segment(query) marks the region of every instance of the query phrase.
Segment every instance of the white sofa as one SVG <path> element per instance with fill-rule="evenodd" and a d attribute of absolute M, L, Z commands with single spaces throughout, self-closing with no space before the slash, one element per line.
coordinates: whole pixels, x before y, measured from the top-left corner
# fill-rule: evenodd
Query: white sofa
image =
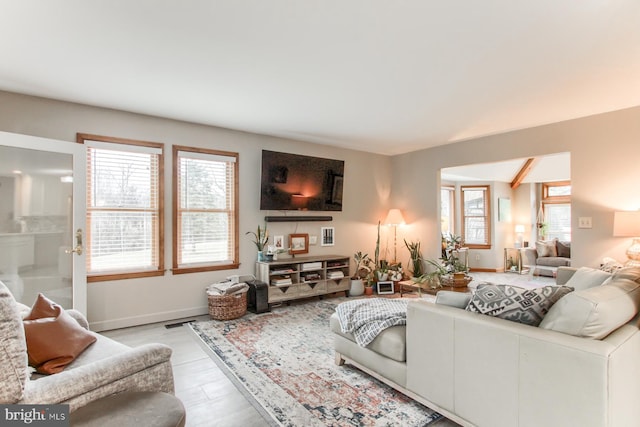
<path fill-rule="evenodd" d="M 336 364 L 350 363 L 459 424 L 493 427 L 637 426 L 640 420 L 640 336 L 638 315 L 602 339 L 589 339 L 475 313 L 451 306 L 415 300 L 408 304 L 407 326 L 395 326 L 384 331 L 367 347 L 359 347 L 350 335 L 342 333 L 336 314 L 331 318 L 331 328 L 335 335 Z M 566 267 L 560 277 L 565 280 L 569 271 Z"/>

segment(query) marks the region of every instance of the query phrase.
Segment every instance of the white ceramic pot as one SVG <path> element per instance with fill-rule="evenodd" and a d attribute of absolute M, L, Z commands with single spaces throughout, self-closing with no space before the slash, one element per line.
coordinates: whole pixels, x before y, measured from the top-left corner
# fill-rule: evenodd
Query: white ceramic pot
<path fill-rule="evenodd" d="M 383 272 L 379 271 L 377 272 L 378 280 L 381 281 L 387 281 L 388 279 L 388 274 L 387 272 Z"/>
<path fill-rule="evenodd" d="M 364 285 L 362 279 L 351 279 L 350 285 L 349 296 L 359 296 L 364 294 Z"/>

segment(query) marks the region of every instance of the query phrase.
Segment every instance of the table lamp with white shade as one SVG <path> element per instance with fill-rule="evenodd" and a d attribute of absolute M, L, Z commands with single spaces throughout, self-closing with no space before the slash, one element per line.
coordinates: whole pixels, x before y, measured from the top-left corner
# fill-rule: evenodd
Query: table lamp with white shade
<path fill-rule="evenodd" d="M 632 245 L 627 249 L 626 254 L 628 258 L 626 265 L 629 266 L 640 266 L 640 211 L 616 211 L 614 214 L 614 222 L 613 233 L 614 237 L 632 237 Z"/>

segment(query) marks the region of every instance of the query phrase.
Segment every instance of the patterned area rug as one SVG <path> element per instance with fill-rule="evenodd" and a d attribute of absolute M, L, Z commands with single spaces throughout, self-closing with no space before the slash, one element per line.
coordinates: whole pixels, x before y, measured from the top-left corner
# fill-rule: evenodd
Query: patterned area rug
<path fill-rule="evenodd" d="M 243 318 L 230 321 L 208 321 L 189 324 L 192 329 L 224 364 L 255 399 L 279 424 L 287 426 L 426 426 L 443 417 L 437 413 L 425 407 L 355 368 L 347 365 L 340 367 L 334 364 L 333 338 L 329 328 L 329 318 L 342 298 L 294 302 L 290 306 L 276 307 L 272 312 L 256 315 L 248 312 Z"/>

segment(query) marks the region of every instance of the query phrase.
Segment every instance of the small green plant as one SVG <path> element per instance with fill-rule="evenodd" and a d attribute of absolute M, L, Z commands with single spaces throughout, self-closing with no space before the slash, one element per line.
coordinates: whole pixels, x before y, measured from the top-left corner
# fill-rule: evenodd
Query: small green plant
<path fill-rule="evenodd" d="M 266 222 L 262 230 L 259 224 L 256 232 L 251 231 L 244 233 L 247 235 L 251 234 L 255 237 L 253 241 L 257 248 L 260 252 L 264 250 L 269 238 Z"/>
<path fill-rule="evenodd" d="M 353 258 L 356 266 L 355 272 L 351 279 L 365 279 L 371 274 L 372 270 L 371 265 L 373 261 L 371 259 L 367 254 L 363 254 L 360 250 L 354 254 Z"/>
<path fill-rule="evenodd" d="M 465 264 L 461 262 L 457 255 L 457 251 L 463 245 L 461 236 L 450 235 L 446 237 L 443 234 L 443 248 L 441 260 L 446 273 L 454 273 L 461 272 L 468 273 L 468 268 Z M 430 261 L 431 266 L 437 263 Z"/>
<path fill-rule="evenodd" d="M 412 268 L 412 275 L 415 277 L 419 277 L 423 275 L 423 260 L 420 248 L 420 241 L 412 242 L 407 242 L 406 239 L 404 241 L 407 248 L 409 250 Z"/>

